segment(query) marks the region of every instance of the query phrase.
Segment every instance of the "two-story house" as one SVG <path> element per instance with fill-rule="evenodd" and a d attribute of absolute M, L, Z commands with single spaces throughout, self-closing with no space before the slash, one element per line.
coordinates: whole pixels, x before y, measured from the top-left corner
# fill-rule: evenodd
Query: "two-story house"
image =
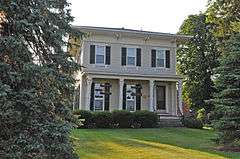
<path fill-rule="evenodd" d="M 177 117 L 182 110 L 181 89 L 181 77 L 176 74 L 176 42 L 179 40 L 185 40 L 189 38 L 188 36 L 165 33 L 134 30 L 119 28 L 89 27 L 87 26 L 73 26 L 88 35 L 80 41 L 72 38 L 72 42 L 76 43 L 80 46 L 79 49 L 72 49 L 77 58 L 77 60 L 83 67 L 79 74 L 77 76 L 79 80 L 79 88 L 77 93 L 78 99 L 77 107 L 84 110 L 99 111 L 126 110 L 130 111 L 143 110 L 155 111 L 164 116 L 168 116 Z"/>

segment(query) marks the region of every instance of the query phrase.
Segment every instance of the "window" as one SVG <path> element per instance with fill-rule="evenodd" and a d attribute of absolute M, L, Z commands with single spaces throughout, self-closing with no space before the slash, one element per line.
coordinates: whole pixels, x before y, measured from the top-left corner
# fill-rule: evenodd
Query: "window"
<path fill-rule="evenodd" d="M 156 67 L 165 67 L 165 50 L 156 50 Z"/>
<path fill-rule="evenodd" d="M 103 91 L 104 93 L 104 87 L 100 84 L 95 84 L 94 95 L 94 110 L 97 111 L 103 111 L 104 109 L 104 96 Z"/>
<path fill-rule="evenodd" d="M 136 92 L 135 89 L 135 85 L 127 85 L 126 88 L 126 110 L 131 111 L 135 111 L 136 100 L 134 99 L 136 99 L 135 96 Z"/>
<path fill-rule="evenodd" d="M 95 50 L 96 54 L 96 58 L 94 59 L 96 59 L 95 63 L 98 64 L 105 64 L 105 46 L 96 45 Z"/>
<path fill-rule="evenodd" d="M 136 49 L 134 48 L 127 48 L 127 58 L 126 56 L 127 60 L 127 65 L 131 66 L 135 66 L 136 64 Z"/>

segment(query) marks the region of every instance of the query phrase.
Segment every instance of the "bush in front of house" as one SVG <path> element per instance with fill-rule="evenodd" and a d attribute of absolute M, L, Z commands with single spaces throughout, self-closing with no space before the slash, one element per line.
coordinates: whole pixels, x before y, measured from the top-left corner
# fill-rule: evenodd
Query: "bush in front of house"
<path fill-rule="evenodd" d="M 83 110 L 75 110 L 73 113 L 73 115 L 78 116 L 78 119 L 82 119 L 83 120 L 82 122 L 83 124 L 78 128 L 90 128 L 94 127 L 93 119 L 93 115 L 91 111 Z"/>
<path fill-rule="evenodd" d="M 152 128 L 157 126 L 158 121 L 158 117 L 156 113 L 145 110 L 140 110 L 142 111 L 137 111 L 133 113 L 133 125 L 131 125 L 135 128 Z"/>
<path fill-rule="evenodd" d="M 131 127 L 133 123 L 133 114 L 131 112 L 124 110 L 116 110 L 112 112 L 113 122 L 114 122 L 114 126 L 118 128 L 131 128 Z"/>
<path fill-rule="evenodd" d="M 186 116 L 182 118 L 182 122 L 185 127 L 191 128 L 202 129 L 203 128 L 203 124 L 202 121 L 193 116 Z"/>
<path fill-rule="evenodd" d="M 113 126 L 113 120 L 112 113 L 110 112 L 105 111 L 101 112 L 93 112 L 92 115 L 93 119 L 92 117 L 92 121 L 96 128 L 112 128 Z"/>

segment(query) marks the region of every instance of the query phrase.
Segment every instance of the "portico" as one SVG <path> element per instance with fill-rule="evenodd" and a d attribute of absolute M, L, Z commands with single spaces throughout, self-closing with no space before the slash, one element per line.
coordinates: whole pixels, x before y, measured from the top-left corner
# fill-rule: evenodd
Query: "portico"
<path fill-rule="evenodd" d="M 145 110 L 154 111 L 160 114 L 166 114 L 174 116 L 178 116 L 179 114 L 178 110 L 182 111 L 181 86 L 181 78 L 177 77 L 168 76 L 160 77 L 141 77 L 129 76 L 104 75 L 93 73 L 95 74 L 86 74 L 82 76 L 81 81 L 80 92 L 80 96 L 79 109 L 82 109 L 94 111 L 102 111 L 125 110 L 133 111 L 140 110 Z M 109 84 L 109 89 L 104 85 Z M 110 92 L 105 92 L 107 88 Z"/>

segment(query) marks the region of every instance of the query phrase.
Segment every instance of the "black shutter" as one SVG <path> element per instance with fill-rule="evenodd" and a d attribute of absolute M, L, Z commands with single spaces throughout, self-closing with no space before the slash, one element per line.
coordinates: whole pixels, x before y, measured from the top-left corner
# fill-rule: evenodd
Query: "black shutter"
<path fill-rule="evenodd" d="M 156 67 L 156 50 L 151 50 L 151 55 L 152 67 Z"/>
<path fill-rule="evenodd" d="M 166 60 L 166 68 L 170 68 L 170 50 L 166 50 L 165 54 Z"/>
<path fill-rule="evenodd" d="M 122 98 L 123 102 L 122 105 L 123 103 L 122 108 L 124 110 L 126 110 L 126 84 L 124 82 L 123 89 L 123 100 Z"/>
<path fill-rule="evenodd" d="M 137 84 L 136 87 L 136 110 L 141 110 L 141 89 L 142 89 L 140 84 Z"/>
<path fill-rule="evenodd" d="M 137 48 L 137 61 L 136 65 L 139 66 L 141 66 L 141 48 Z"/>
<path fill-rule="evenodd" d="M 122 66 L 126 65 L 126 53 L 127 55 L 126 48 L 124 47 L 122 47 L 122 49 L 121 56 L 122 54 L 121 60 Z"/>
<path fill-rule="evenodd" d="M 94 95 L 95 87 L 95 83 L 92 83 L 91 87 L 91 91 L 90 104 L 90 110 L 93 111 L 94 109 Z"/>
<path fill-rule="evenodd" d="M 110 96 L 110 84 L 109 83 L 105 83 L 105 95 L 104 108 L 105 111 L 109 111 Z"/>
<path fill-rule="evenodd" d="M 110 65 L 111 57 L 111 47 L 110 46 L 106 46 L 106 56 L 105 63 L 106 65 Z"/>
<path fill-rule="evenodd" d="M 95 64 L 95 45 L 90 45 L 90 64 Z"/>

